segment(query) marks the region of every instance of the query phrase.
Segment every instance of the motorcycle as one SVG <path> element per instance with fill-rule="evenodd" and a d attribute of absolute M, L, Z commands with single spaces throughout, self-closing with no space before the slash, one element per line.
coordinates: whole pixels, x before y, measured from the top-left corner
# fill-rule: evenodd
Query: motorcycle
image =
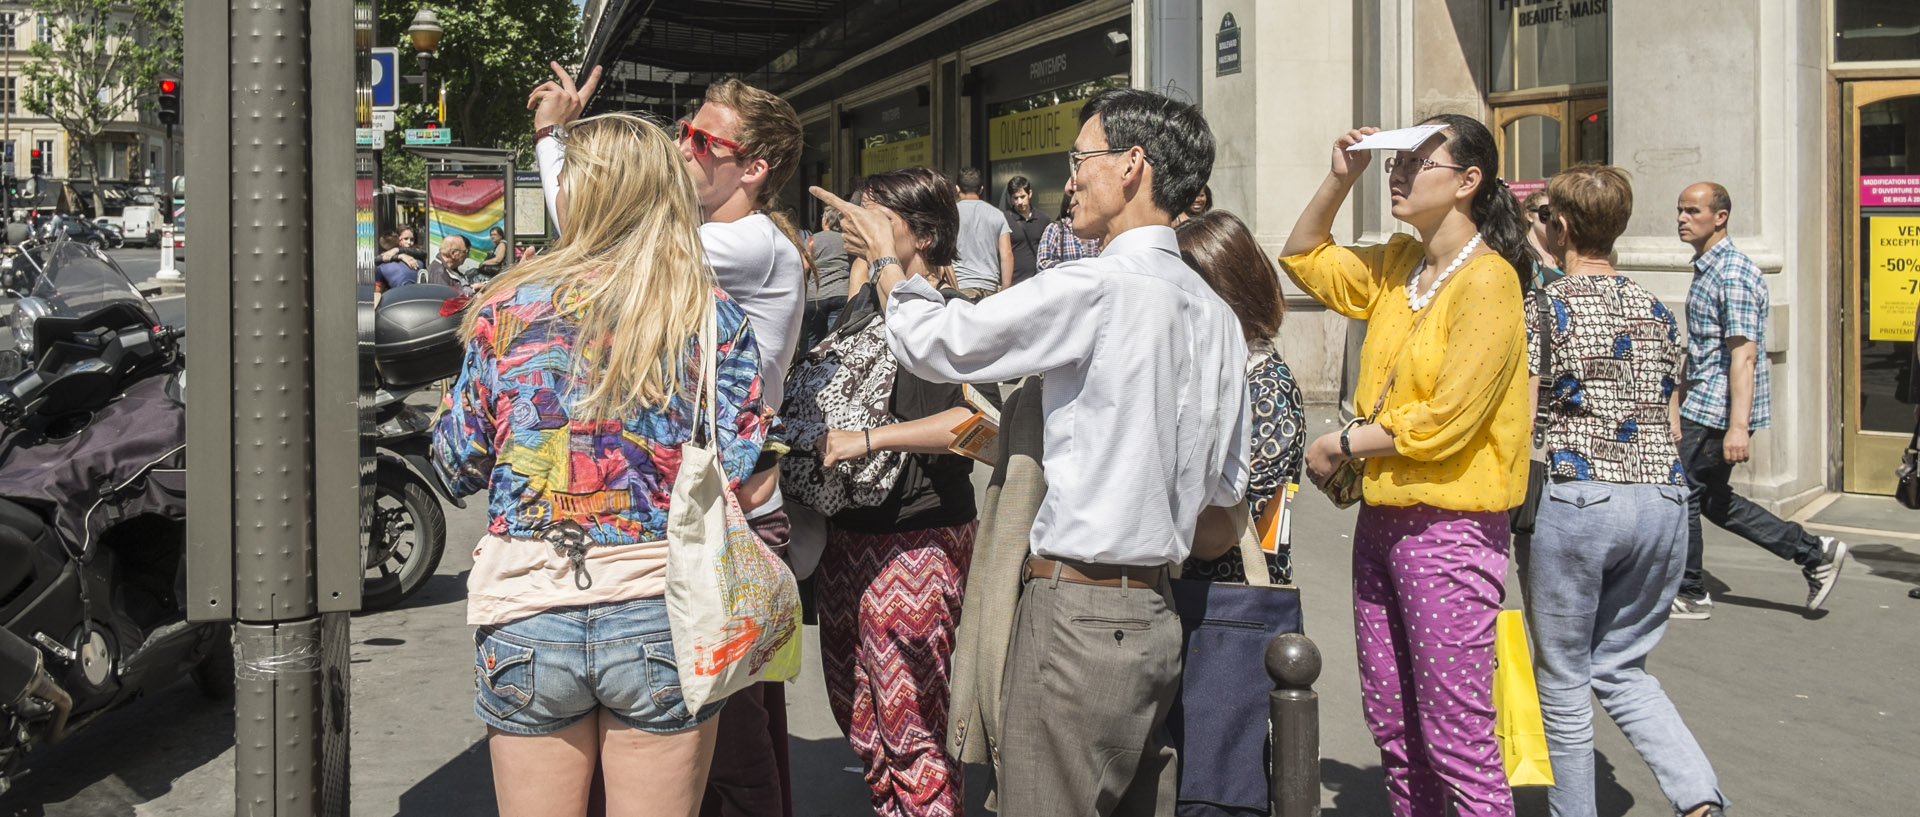
<path fill-rule="evenodd" d="M 154 309 L 112 261 L 90 245 L 60 241 L 32 255 L 38 274 L 7 316 L 15 345 L 0 355 L 0 581 L 0 789 L 26 752 L 36 744 L 57 741 L 119 705 L 188 676 L 211 697 L 231 696 L 235 679 L 228 626 L 186 622 L 184 600 L 186 481 L 182 330 L 165 326 Z"/>
<path fill-rule="evenodd" d="M 235 679 L 229 630 L 225 624 L 193 624 L 185 620 L 185 330 L 168 326 L 122 270 L 97 248 L 67 240 L 22 249 L 11 276 L 0 277 L 16 299 L 6 320 L 15 346 L 0 351 L 0 614 L 0 793 L 24 755 L 37 744 L 55 742 L 116 707 L 188 676 L 210 697 L 231 696 Z M 445 546 L 445 519 L 435 495 L 464 508 L 448 494 L 428 463 L 430 418 L 405 398 L 459 369 L 458 311 L 445 308 L 450 288 L 416 285 L 391 292 L 375 312 L 379 388 L 374 397 L 375 502 L 363 541 L 363 610 L 390 608 L 418 591 L 436 570 Z"/>

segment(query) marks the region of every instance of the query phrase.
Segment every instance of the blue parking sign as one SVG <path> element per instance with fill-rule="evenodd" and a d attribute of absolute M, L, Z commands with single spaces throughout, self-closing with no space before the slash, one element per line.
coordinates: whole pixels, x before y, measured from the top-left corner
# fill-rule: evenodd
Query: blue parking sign
<path fill-rule="evenodd" d="M 372 106 L 374 110 L 393 110 L 397 108 L 399 79 L 398 68 L 398 49 L 393 47 L 381 47 L 371 49 L 371 84 Z"/>

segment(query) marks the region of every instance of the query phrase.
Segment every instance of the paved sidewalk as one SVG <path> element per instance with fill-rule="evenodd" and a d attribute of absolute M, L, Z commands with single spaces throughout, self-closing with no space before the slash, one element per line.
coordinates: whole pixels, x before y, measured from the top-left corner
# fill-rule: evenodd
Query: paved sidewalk
<path fill-rule="evenodd" d="M 1848 535 L 1858 554 L 1822 616 L 1803 616 L 1804 585 L 1797 568 L 1709 526 L 1707 564 L 1718 582 L 1713 620 L 1674 623 L 1651 665 L 1706 749 L 1738 814 L 1801 817 L 1911 814 L 1920 798 L 1920 627 L 1920 604 L 1904 594 L 1920 582 L 1920 535 Z M 491 772 L 472 705 L 471 630 L 464 625 L 463 589 L 470 551 L 484 524 L 484 509 L 472 502 L 467 511 L 449 511 L 449 552 L 429 587 L 405 609 L 356 617 L 353 626 L 353 804 L 357 817 L 465 817 L 493 814 Z M 219 815 L 232 813 L 232 708 L 202 699 L 185 683 L 106 717 L 71 740 L 36 753 L 10 793 L 0 798 L 0 816 L 117 817 L 124 815 Z M 1303 492 L 1295 528 L 1297 573 L 1306 603 L 1306 627 L 1327 658 L 1321 679 L 1324 801 L 1328 817 L 1373 817 L 1387 813 L 1379 759 L 1361 720 L 1352 638 L 1349 562 L 1354 511 L 1337 511 L 1311 489 Z M 854 756 L 831 720 L 818 670 L 817 632 L 808 627 L 808 668 L 788 692 L 798 816 L 871 814 Z M 1610 721 L 1596 726 L 1602 816 L 1669 814 L 1650 773 Z M 981 769 L 973 768 L 968 779 L 969 814 L 984 814 Z M 1519 796 L 1523 815 L 1545 815 L 1539 789 Z M 1309 428 L 1333 429 L 1316 412 Z"/>

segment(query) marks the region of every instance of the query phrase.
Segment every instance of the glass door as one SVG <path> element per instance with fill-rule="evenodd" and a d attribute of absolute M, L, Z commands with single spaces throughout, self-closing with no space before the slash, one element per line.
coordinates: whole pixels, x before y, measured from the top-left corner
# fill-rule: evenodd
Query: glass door
<path fill-rule="evenodd" d="M 1842 281 L 1843 327 L 1842 396 L 1843 490 L 1858 493 L 1891 494 L 1896 482 L 1893 474 L 1914 424 L 1913 399 L 1920 396 L 1913 365 L 1916 311 L 1920 309 L 1920 80 L 1847 83 L 1843 95 L 1844 177 L 1847 206 Z"/>

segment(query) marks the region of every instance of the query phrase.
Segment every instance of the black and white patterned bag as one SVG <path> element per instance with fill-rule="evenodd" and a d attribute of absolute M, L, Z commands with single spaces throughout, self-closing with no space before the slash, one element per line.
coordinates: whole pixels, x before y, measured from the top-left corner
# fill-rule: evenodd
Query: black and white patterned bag
<path fill-rule="evenodd" d="M 904 452 L 879 451 L 826 468 L 821 463 L 828 430 L 864 431 L 897 422 L 890 408 L 897 365 L 888 346 L 883 318 L 876 312 L 865 319 L 838 327 L 793 365 L 787 380 L 787 396 L 781 412 L 786 438 L 793 451 L 780 459 L 782 495 L 828 516 L 850 507 L 868 507 L 881 504 L 893 490 L 907 456 Z"/>

